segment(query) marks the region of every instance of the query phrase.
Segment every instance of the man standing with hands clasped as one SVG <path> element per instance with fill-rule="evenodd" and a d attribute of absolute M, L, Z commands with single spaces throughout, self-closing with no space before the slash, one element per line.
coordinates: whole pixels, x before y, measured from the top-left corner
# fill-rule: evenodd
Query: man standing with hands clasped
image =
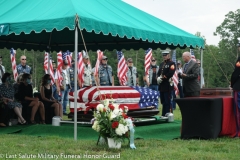
<path fill-rule="evenodd" d="M 183 89 L 184 97 L 196 97 L 200 96 L 200 87 L 198 78 L 199 72 L 199 66 L 196 62 L 191 59 L 191 53 L 189 52 L 184 52 L 182 56 L 183 60 L 186 63 L 183 66 L 183 73 L 179 73 L 179 76 L 182 78 L 183 82 Z"/>
<path fill-rule="evenodd" d="M 172 78 L 175 72 L 176 68 L 175 64 L 170 58 L 170 51 L 166 50 L 162 52 L 162 54 L 164 61 L 160 64 L 159 69 L 157 74 L 158 76 L 157 81 L 159 85 L 160 97 L 161 102 L 163 107 L 162 110 L 162 116 L 165 116 L 166 114 L 167 113 L 172 112 L 171 102 L 172 96 L 172 94 L 171 94 L 174 88 L 173 82 Z"/>

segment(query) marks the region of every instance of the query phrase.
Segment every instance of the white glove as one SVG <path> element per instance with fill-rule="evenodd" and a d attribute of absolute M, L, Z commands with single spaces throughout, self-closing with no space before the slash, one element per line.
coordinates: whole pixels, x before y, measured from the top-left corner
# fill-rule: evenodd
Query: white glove
<path fill-rule="evenodd" d="M 161 76 L 157 78 L 157 82 L 159 85 L 162 81 L 162 77 Z"/>

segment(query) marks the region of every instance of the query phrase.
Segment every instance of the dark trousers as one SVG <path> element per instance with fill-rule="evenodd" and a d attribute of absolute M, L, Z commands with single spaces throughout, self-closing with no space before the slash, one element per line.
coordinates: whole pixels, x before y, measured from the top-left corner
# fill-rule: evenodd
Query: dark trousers
<path fill-rule="evenodd" d="M 179 84 L 181 83 L 178 83 L 178 87 L 180 98 L 184 98 L 183 89 L 183 87 Z"/>
<path fill-rule="evenodd" d="M 9 107 L 2 102 L 0 102 L 0 123 L 5 123 L 3 124 L 8 125 L 8 122 L 10 118 L 9 113 L 10 115 L 10 111 Z"/>
<path fill-rule="evenodd" d="M 172 93 L 171 91 L 167 92 L 160 92 L 160 99 L 163 107 L 162 108 L 162 116 L 165 116 L 165 114 L 170 112 L 171 105 Z"/>
<path fill-rule="evenodd" d="M 175 90 L 172 91 L 171 105 L 172 109 L 171 107 L 172 111 L 176 109 L 176 104 L 175 99 L 176 97 Z"/>
<path fill-rule="evenodd" d="M 200 91 L 196 91 L 198 92 L 185 92 L 184 95 L 185 99 L 187 97 L 199 97 L 200 95 Z"/>

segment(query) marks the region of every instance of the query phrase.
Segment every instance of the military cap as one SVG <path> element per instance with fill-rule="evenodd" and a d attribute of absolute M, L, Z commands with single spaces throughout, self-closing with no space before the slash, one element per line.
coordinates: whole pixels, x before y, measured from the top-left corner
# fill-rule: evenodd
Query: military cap
<path fill-rule="evenodd" d="M 171 52 L 167 50 L 163 50 L 165 51 L 162 51 L 162 55 L 165 56 Z"/>

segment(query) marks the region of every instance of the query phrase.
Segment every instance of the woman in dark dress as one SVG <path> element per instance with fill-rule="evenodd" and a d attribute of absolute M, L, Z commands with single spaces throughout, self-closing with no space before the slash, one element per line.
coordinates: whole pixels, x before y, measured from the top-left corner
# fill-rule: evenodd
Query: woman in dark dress
<path fill-rule="evenodd" d="M 3 103 L 5 103 L 9 108 L 14 110 L 14 111 L 18 117 L 18 122 L 21 124 L 26 124 L 26 120 L 22 117 L 22 107 L 21 103 L 15 101 L 14 96 L 14 89 L 11 83 L 11 74 L 6 72 L 3 76 L 2 78 L 2 82 L 3 82 L 0 86 L 0 93 Z"/>
<path fill-rule="evenodd" d="M 42 99 L 43 102 L 45 107 L 54 107 L 54 111 L 56 116 L 60 116 L 62 119 L 62 107 L 61 103 L 58 102 L 53 96 L 51 83 L 51 79 L 49 74 L 45 74 L 42 78 L 42 82 L 40 90 L 41 95 Z"/>
<path fill-rule="evenodd" d="M 237 62 L 236 62 L 234 71 L 231 76 L 231 86 L 233 90 L 234 98 L 234 113 L 236 121 L 237 128 L 236 137 L 240 136 L 240 57 L 238 57 Z"/>
<path fill-rule="evenodd" d="M 45 111 L 43 103 L 40 100 L 39 102 L 39 98 L 34 98 L 33 95 L 33 89 L 31 83 L 31 78 L 30 74 L 24 73 L 22 76 L 22 81 L 19 86 L 18 93 L 18 97 L 22 104 L 26 105 L 27 106 L 32 107 L 31 116 L 30 120 L 32 124 L 36 124 L 35 119 L 34 121 L 35 115 L 36 113 L 39 108 L 41 119 L 42 119 L 41 123 L 44 124 L 45 124 Z"/>

